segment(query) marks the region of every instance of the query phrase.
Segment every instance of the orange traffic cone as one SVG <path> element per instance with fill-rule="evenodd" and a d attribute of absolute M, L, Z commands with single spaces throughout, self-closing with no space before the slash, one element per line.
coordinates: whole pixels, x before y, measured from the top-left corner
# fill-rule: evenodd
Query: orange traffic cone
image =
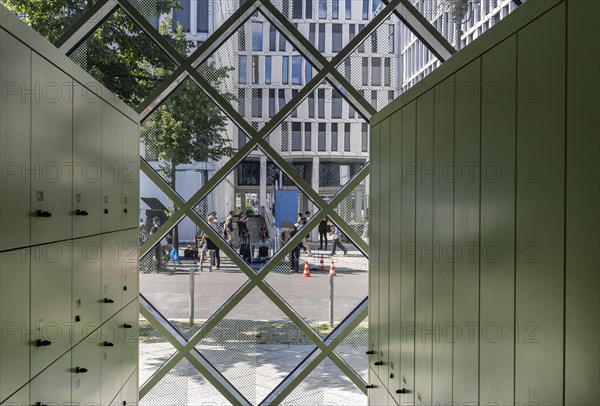
<path fill-rule="evenodd" d="M 324 271 L 325 269 L 324 260 L 323 255 L 321 255 L 319 267 L 319 270 Z"/>
<path fill-rule="evenodd" d="M 329 274 L 331 276 L 337 276 L 335 270 L 334 261 L 332 261 Z"/>
<path fill-rule="evenodd" d="M 309 264 L 308 266 L 308 261 L 305 261 L 304 271 L 303 273 L 303 277 L 306 278 L 311 277 L 310 273 Z"/>

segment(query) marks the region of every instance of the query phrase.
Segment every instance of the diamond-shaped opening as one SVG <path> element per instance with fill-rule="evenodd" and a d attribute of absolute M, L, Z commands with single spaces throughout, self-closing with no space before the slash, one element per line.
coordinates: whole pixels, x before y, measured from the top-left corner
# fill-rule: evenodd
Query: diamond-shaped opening
<path fill-rule="evenodd" d="M 142 124 L 140 134 L 140 148 L 141 154 L 169 185 L 173 186 L 173 179 L 175 179 L 174 189 L 186 200 L 190 197 L 211 178 L 229 157 L 233 156 L 237 149 L 246 143 L 247 135 L 230 121 L 217 105 L 190 79 L 186 79 L 163 103 L 154 110 Z M 141 187 L 143 191 L 145 186 L 143 179 Z"/>
<path fill-rule="evenodd" d="M 496 0 L 487 2 L 477 1 L 444 1 L 438 2 L 430 1 L 410 0 L 417 9 L 448 42 L 457 49 L 463 48 L 517 8 L 517 4 L 512 0 Z"/>
<path fill-rule="evenodd" d="M 119 9 L 108 19 L 70 55 L 71 59 L 112 92 L 132 107 L 139 105 L 146 97 L 167 78 L 175 68 L 175 64 L 134 21 L 129 18 L 123 10 Z"/>
<path fill-rule="evenodd" d="M 289 238 L 289 230 L 297 223 L 303 223 L 298 214 L 308 211 L 314 214 L 318 211 L 309 199 L 285 173 L 273 162 L 268 158 L 260 148 L 256 148 L 230 172 L 228 176 L 194 207 L 195 211 L 210 224 L 223 240 L 229 242 L 238 255 L 256 271 L 265 266 L 276 253 L 285 246 Z M 292 166 L 305 181 L 311 174 L 310 163 L 304 162 Z M 241 218 L 244 213 L 247 219 Z"/>
<path fill-rule="evenodd" d="M 307 243 L 312 252 L 305 251 L 301 248 L 296 249 L 299 253 L 300 267 L 296 273 L 292 261 L 296 254 L 291 253 L 284 259 L 266 276 L 265 281 L 276 290 L 297 313 L 323 338 L 330 334 L 333 328 L 337 325 L 361 303 L 368 294 L 368 259 L 331 220 L 327 219 L 326 224 L 314 228 L 308 235 L 312 237 L 312 242 Z M 328 230 L 322 233 L 328 238 L 320 244 L 319 238 L 321 233 L 319 230 Z M 333 289 L 333 312 L 331 312 L 330 297 Z M 330 276 L 333 264 L 335 276 Z M 306 266 L 311 276 L 306 278 Z M 333 277 L 333 287 L 329 282 Z"/>
<path fill-rule="evenodd" d="M 211 363 L 220 372 L 253 404 L 258 404 L 316 347 L 308 337 L 282 313 L 259 288 L 255 288 L 238 304 L 232 310 L 222 321 L 218 323 L 196 347 Z"/>
<path fill-rule="evenodd" d="M 316 367 L 281 403 L 282 406 L 319 406 L 326 405 L 363 406 L 368 404 L 368 400 L 366 395 L 327 357 L 323 362 Z"/>
<path fill-rule="evenodd" d="M 432 71 L 439 65 L 439 61 L 428 49 L 395 15 L 391 15 L 357 47 L 355 51 L 346 58 L 337 66 L 337 70 L 349 81 L 376 110 L 380 110 Z"/>
<path fill-rule="evenodd" d="M 171 405 L 175 406 L 186 405 L 196 405 L 201 403 L 207 405 L 232 405 L 205 377 L 201 375 L 187 359 L 182 359 L 179 363 L 154 386 L 138 403 L 143 406 L 164 406 Z"/>
<path fill-rule="evenodd" d="M 287 102 L 281 91 L 292 93 L 299 91 L 316 73 L 316 69 L 295 50 L 280 32 L 259 12 L 257 12 L 249 19 L 203 63 L 198 68 L 198 72 L 222 94 L 230 95 L 229 100 L 231 104 L 248 122 L 265 123 L 273 116 L 276 107 Z M 226 70 L 231 78 L 226 81 L 215 80 L 215 75 Z M 270 107 L 270 96 L 276 94 L 279 99 L 277 104 Z"/>
<path fill-rule="evenodd" d="M 176 350 L 155 328 L 151 323 L 141 317 L 139 325 L 139 382 L 142 383 L 149 379 L 176 351 Z"/>
<path fill-rule="evenodd" d="M 248 279 L 231 260 L 225 252 L 216 248 L 203 251 L 203 245 L 196 242 L 196 238 L 200 234 L 200 228 L 186 216 L 176 227 L 179 238 L 178 260 L 174 260 L 170 254 L 173 249 L 172 241 L 173 231 L 140 260 L 140 293 L 187 338 L 194 334 Z"/>
<path fill-rule="evenodd" d="M 366 353 L 368 349 L 368 323 L 366 319 L 358 326 L 341 342 L 337 346 L 334 351 L 338 355 L 359 375 L 366 381 L 368 380 L 368 357 Z"/>
<path fill-rule="evenodd" d="M 47 40 L 52 43 L 56 43 L 69 28 L 74 25 L 93 4 L 93 2 L 80 0 L 76 1 L 56 1 L 6 0 L 2 2 L 2 6 L 7 8 L 14 13 L 19 18 L 34 29 Z"/>
<path fill-rule="evenodd" d="M 362 181 L 336 206 L 335 210 L 356 232 L 364 241 L 368 243 L 369 234 L 368 233 L 369 209 L 369 197 L 370 189 L 369 176 L 365 176 L 367 177 Z"/>

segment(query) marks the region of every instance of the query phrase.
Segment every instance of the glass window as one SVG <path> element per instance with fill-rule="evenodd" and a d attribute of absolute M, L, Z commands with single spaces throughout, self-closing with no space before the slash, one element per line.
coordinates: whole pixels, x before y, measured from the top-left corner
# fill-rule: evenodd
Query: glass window
<path fill-rule="evenodd" d="M 345 123 L 344 134 L 344 151 L 346 152 L 350 152 L 351 150 L 351 145 L 350 140 L 351 140 L 350 136 L 350 132 L 351 124 L 349 123 Z"/>
<path fill-rule="evenodd" d="M 351 20 L 352 18 L 351 12 L 352 8 L 352 0 L 345 0 L 345 19 L 347 20 Z"/>
<path fill-rule="evenodd" d="M 342 48 L 342 24 L 332 24 L 332 52 L 340 52 Z"/>
<path fill-rule="evenodd" d="M 292 84 L 295 85 L 302 85 L 302 56 L 293 56 L 292 59 Z"/>
<path fill-rule="evenodd" d="M 254 84 L 258 84 L 259 82 L 259 59 L 258 55 L 253 55 L 252 58 L 252 66 L 253 76 L 252 83 Z"/>
<path fill-rule="evenodd" d="M 279 38 L 279 51 L 283 51 L 282 52 L 286 51 L 286 40 L 284 36 L 280 33 Z"/>
<path fill-rule="evenodd" d="M 353 106 L 349 103 L 348 102 L 349 109 L 349 113 L 348 115 L 350 119 L 354 119 L 355 117 L 355 110 Z"/>
<path fill-rule="evenodd" d="M 299 91 L 296 89 L 292 89 L 292 99 L 297 95 Z M 291 116 L 293 117 L 297 117 L 297 108 L 294 108 L 292 111 Z"/>
<path fill-rule="evenodd" d="M 310 80 L 312 80 L 313 75 L 312 70 L 312 66 L 307 60 L 305 63 L 305 80 L 307 84 Z"/>
<path fill-rule="evenodd" d="M 314 91 L 308 95 L 308 114 L 309 118 L 314 118 L 315 114 L 315 104 Z"/>
<path fill-rule="evenodd" d="M 270 26 L 269 33 L 269 50 L 271 51 L 275 51 L 276 49 L 276 34 L 277 32 L 275 27 L 272 23 Z"/>
<path fill-rule="evenodd" d="M 368 57 L 363 57 L 362 60 L 362 84 L 363 86 L 367 86 L 368 84 Z"/>
<path fill-rule="evenodd" d="M 252 50 L 255 51 L 261 51 L 263 50 L 262 45 L 263 47 L 263 33 L 262 28 L 263 30 L 262 22 L 252 22 Z"/>
<path fill-rule="evenodd" d="M 340 186 L 340 164 L 333 162 L 321 162 L 319 166 L 319 182 L 320 186 Z"/>
<path fill-rule="evenodd" d="M 325 89 L 318 89 L 318 118 L 324 118 L 325 116 Z"/>
<path fill-rule="evenodd" d="M 309 42 L 314 46 L 316 46 L 315 39 L 315 25 L 314 23 L 310 23 L 309 26 Z"/>
<path fill-rule="evenodd" d="M 318 151 L 326 151 L 326 124 L 324 123 L 319 123 L 318 126 Z"/>
<path fill-rule="evenodd" d="M 288 84 L 289 80 L 289 57 L 287 56 L 283 56 L 282 59 L 282 84 Z"/>
<path fill-rule="evenodd" d="M 391 84 L 391 58 L 384 58 L 384 85 L 386 86 L 390 86 Z"/>
<path fill-rule="evenodd" d="M 198 0 L 197 13 L 197 27 L 199 32 L 204 33 L 208 33 L 209 23 L 209 0 Z"/>
<path fill-rule="evenodd" d="M 319 0 L 319 19 L 326 19 L 327 17 L 327 0 Z"/>
<path fill-rule="evenodd" d="M 338 147 L 338 124 L 336 123 L 332 123 L 331 126 L 331 146 L 330 150 L 333 151 L 337 151 Z"/>
<path fill-rule="evenodd" d="M 313 17 L 313 8 L 312 1 L 314 0 L 305 0 L 305 11 L 306 19 L 312 19 Z"/>
<path fill-rule="evenodd" d="M 284 107 L 287 101 L 286 100 L 285 93 L 285 89 L 280 89 L 278 90 L 278 94 L 279 110 L 280 110 Z"/>
<path fill-rule="evenodd" d="M 332 101 L 331 106 L 332 104 L 331 113 L 331 118 L 342 118 L 342 97 L 340 93 L 335 89 L 332 89 Z"/>
<path fill-rule="evenodd" d="M 271 75 L 272 61 L 271 56 L 265 56 L 265 84 L 271 84 Z"/>
<path fill-rule="evenodd" d="M 347 58 L 344 62 L 344 69 L 346 79 L 351 77 L 351 58 Z"/>
<path fill-rule="evenodd" d="M 395 29 L 394 25 L 389 24 L 389 52 L 390 54 L 394 54 L 395 52 Z"/>
<path fill-rule="evenodd" d="M 369 144 L 368 137 L 368 126 L 367 122 L 362 124 L 361 143 L 361 151 L 364 152 L 368 152 L 368 142 Z"/>
<path fill-rule="evenodd" d="M 269 118 L 270 118 L 274 117 L 275 113 L 275 89 L 269 89 L 269 102 L 268 100 L 269 106 Z"/>
<path fill-rule="evenodd" d="M 305 125 L 305 129 L 304 150 L 307 151 L 311 151 L 312 136 L 311 129 L 311 123 L 306 122 Z"/>
<path fill-rule="evenodd" d="M 302 148 L 301 143 L 302 145 L 301 132 L 301 123 L 299 122 L 292 122 L 292 146 L 291 150 L 294 151 L 301 151 Z"/>
<path fill-rule="evenodd" d="M 332 19 L 338 19 L 339 17 L 339 0 L 331 0 L 332 4 Z"/>
<path fill-rule="evenodd" d="M 252 117 L 262 117 L 262 89 L 252 89 Z"/>
<path fill-rule="evenodd" d="M 351 41 L 355 36 L 355 32 L 356 26 L 354 24 L 350 24 L 349 27 L 349 41 Z"/>
<path fill-rule="evenodd" d="M 282 132 L 281 143 L 281 151 L 284 152 L 288 151 L 289 145 L 289 127 L 288 122 L 283 121 L 281 125 Z"/>
<path fill-rule="evenodd" d="M 246 42 L 245 27 L 243 24 L 238 31 L 238 47 L 240 51 L 245 51 L 246 49 Z"/>
<path fill-rule="evenodd" d="M 319 36 L 318 41 L 319 39 L 318 47 L 318 51 L 323 52 L 325 52 L 325 24 L 319 24 Z"/>
<path fill-rule="evenodd" d="M 362 9 L 362 19 L 364 20 L 368 20 L 368 10 L 369 0 L 363 0 Z"/>
<path fill-rule="evenodd" d="M 377 57 L 375 57 L 371 59 L 371 85 L 374 86 L 381 86 L 381 58 Z"/>
<path fill-rule="evenodd" d="M 239 76 L 238 80 L 240 84 L 246 84 L 247 82 L 247 56 L 245 55 L 240 55 L 239 58 L 239 67 L 238 76 Z"/>
<path fill-rule="evenodd" d="M 238 165 L 237 169 L 238 185 L 257 186 L 260 184 L 260 162 L 254 161 L 243 161 Z"/>
<path fill-rule="evenodd" d="M 378 33 L 376 30 L 371 36 L 371 52 L 373 53 L 377 53 L 378 51 Z"/>
<path fill-rule="evenodd" d="M 292 7 L 292 18 L 295 19 L 302 19 L 302 0 L 293 0 Z"/>
<path fill-rule="evenodd" d="M 378 93 L 376 90 L 372 90 L 374 91 L 371 91 L 371 104 L 373 108 L 377 109 L 377 101 Z"/>
<path fill-rule="evenodd" d="M 178 22 L 181 24 L 184 31 L 189 32 L 190 30 L 190 26 L 191 6 L 189 1 L 187 2 L 180 2 L 181 9 L 173 8 L 173 20 L 172 22 L 173 26 L 173 30 L 176 31 Z"/>
<path fill-rule="evenodd" d="M 239 88 L 238 91 L 238 112 L 241 116 L 245 116 L 245 105 L 246 99 L 245 92 L 245 88 Z"/>
<path fill-rule="evenodd" d="M 378 8 L 380 4 L 381 0 L 372 0 L 372 13 L 376 13 L 375 12 Z"/>
<path fill-rule="evenodd" d="M 357 48 L 357 52 L 364 53 L 365 51 L 365 45 L 366 40 L 365 39 Z M 363 24 L 359 24 L 358 26 L 358 30 L 359 34 L 364 28 L 366 26 Z"/>
<path fill-rule="evenodd" d="M 395 99 L 394 90 L 389 90 L 388 93 L 388 102 L 392 102 Z"/>
<path fill-rule="evenodd" d="M 245 132 L 243 130 L 239 129 L 238 130 L 238 148 L 241 148 L 246 144 L 247 140 L 247 136 Z"/>

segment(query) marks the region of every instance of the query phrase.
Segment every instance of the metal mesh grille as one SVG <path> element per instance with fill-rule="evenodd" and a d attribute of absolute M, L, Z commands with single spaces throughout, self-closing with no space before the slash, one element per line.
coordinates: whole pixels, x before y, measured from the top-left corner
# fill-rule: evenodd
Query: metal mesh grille
<path fill-rule="evenodd" d="M 348 406 L 352 405 L 363 406 L 368 404 L 367 396 L 350 381 L 331 360 L 326 359 L 307 376 L 299 385 L 281 404 L 283 406 L 321 406 L 325 405 Z"/>
<path fill-rule="evenodd" d="M 357 187 L 353 189 L 349 195 L 334 209 L 368 244 L 368 227 L 369 205 L 369 181 L 370 179 L 368 175 Z"/>
<path fill-rule="evenodd" d="M 299 363 L 315 346 L 259 289 L 255 288 L 228 314 L 226 318 L 216 325 L 208 335 L 196 348 L 253 404 L 257 404 L 290 372 L 296 367 Z"/>
<path fill-rule="evenodd" d="M 368 322 L 367 319 L 354 330 L 338 345 L 334 351 L 353 369 L 366 381 L 368 381 L 368 356 L 365 354 L 368 349 Z"/>

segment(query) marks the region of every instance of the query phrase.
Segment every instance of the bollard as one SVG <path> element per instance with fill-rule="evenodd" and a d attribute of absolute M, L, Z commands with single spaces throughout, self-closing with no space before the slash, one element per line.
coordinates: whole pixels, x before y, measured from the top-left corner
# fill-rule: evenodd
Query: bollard
<path fill-rule="evenodd" d="M 190 318 L 189 320 L 191 329 L 193 326 L 195 317 L 194 316 L 194 296 L 195 282 L 194 284 L 195 276 L 195 271 L 194 267 L 191 267 L 190 270 Z"/>
<path fill-rule="evenodd" d="M 332 329 L 334 325 L 334 275 L 330 273 L 329 278 L 329 324 Z"/>

